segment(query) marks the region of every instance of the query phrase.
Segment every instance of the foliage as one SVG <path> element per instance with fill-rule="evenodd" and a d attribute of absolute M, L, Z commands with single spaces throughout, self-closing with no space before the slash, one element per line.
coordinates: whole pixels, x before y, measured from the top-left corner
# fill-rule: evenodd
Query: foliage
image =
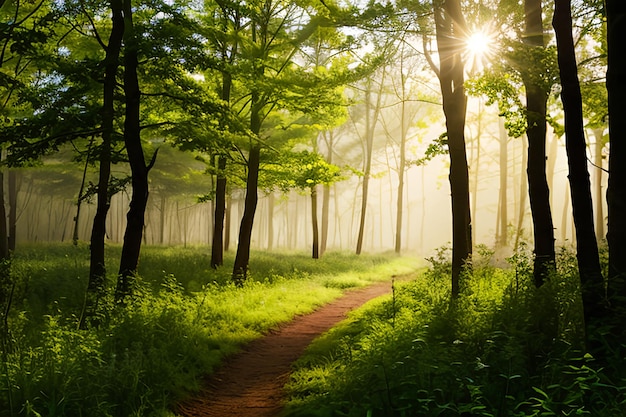
<path fill-rule="evenodd" d="M 558 275 L 538 290 L 532 284 L 530 252 L 519 252 L 510 259 L 511 268 L 500 269 L 489 265 L 490 251 L 484 249 L 474 262 L 472 275 L 465 278 L 460 296 L 452 300 L 449 291 L 449 267 L 447 249 L 442 247 L 430 260 L 432 268 L 417 280 L 397 286 L 394 294 L 381 301 L 368 304 L 315 342 L 298 362 L 289 386 L 290 402 L 286 416 L 509 416 L 513 417 L 571 415 L 611 416 L 622 415 L 626 400 L 626 374 L 623 369 L 607 371 L 592 356 L 581 353 L 581 308 L 575 260 L 572 254 L 565 250 L 560 254 Z"/>
<path fill-rule="evenodd" d="M 474 78 L 467 81 L 466 85 L 468 93 L 476 96 L 483 95 L 487 97 L 486 105 L 497 104 L 500 117 L 504 117 L 505 123 L 505 127 L 511 137 L 519 137 L 525 133 L 527 125 L 526 115 L 524 111 L 525 107 L 521 101 L 519 93 L 522 83 L 518 75 L 514 73 L 502 73 L 495 71 L 489 70 Z"/>
<path fill-rule="evenodd" d="M 305 150 L 300 152 L 286 152 L 278 156 L 278 160 L 264 173 L 270 184 L 276 186 L 285 192 L 295 188 L 301 190 L 310 190 L 318 185 L 330 185 L 343 179 L 340 168 L 335 165 L 327 163 L 323 156 L 317 153 Z"/>
<path fill-rule="evenodd" d="M 341 253 L 329 253 L 326 259 L 314 262 L 305 254 L 255 254 L 252 263 L 254 273 L 243 288 L 234 288 L 224 270 L 212 270 L 203 248 L 178 248 L 146 247 L 139 271 L 141 275 L 134 299 L 125 310 L 115 309 L 111 298 L 99 307 L 100 327 L 78 331 L 77 325 L 88 272 L 86 245 L 55 244 L 25 247 L 16 253 L 12 261 L 11 276 L 17 287 L 8 323 L 11 331 L 11 350 L 4 350 L 0 372 L 0 416 L 128 416 L 163 415 L 179 400 L 198 388 L 203 376 L 211 372 L 225 355 L 235 352 L 240 346 L 297 314 L 303 314 L 339 296 L 343 289 L 415 270 L 415 262 L 409 258 L 390 258 L 383 255 L 357 256 Z M 107 247 L 107 258 L 119 259 L 120 246 Z M 116 278 L 110 275 L 106 285 L 113 286 Z"/>

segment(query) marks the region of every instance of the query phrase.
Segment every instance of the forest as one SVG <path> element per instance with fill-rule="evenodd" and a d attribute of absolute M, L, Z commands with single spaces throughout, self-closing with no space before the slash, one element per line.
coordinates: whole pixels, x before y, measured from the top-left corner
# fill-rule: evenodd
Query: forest
<path fill-rule="evenodd" d="M 224 363 L 254 341 L 355 291 L 387 281 L 390 292 L 350 312 L 347 318 L 316 338 L 293 364 L 281 393 L 280 412 L 265 416 L 626 416 L 626 216 L 626 82 L 626 3 L 619 0 L 249 0 L 0 0 L 0 416 L 206 416 L 187 407 Z"/>

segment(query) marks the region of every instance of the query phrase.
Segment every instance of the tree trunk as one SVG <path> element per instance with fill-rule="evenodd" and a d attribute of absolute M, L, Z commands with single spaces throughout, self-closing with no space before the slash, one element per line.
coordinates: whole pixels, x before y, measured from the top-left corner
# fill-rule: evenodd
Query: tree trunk
<path fill-rule="evenodd" d="M 591 193 L 591 186 L 587 164 L 586 147 L 583 117 L 582 98 L 577 71 L 575 51 L 572 33 L 571 4 L 569 0 L 555 0 L 554 14 L 552 23 L 556 34 L 559 66 L 562 90 L 561 95 L 565 117 L 565 134 L 569 173 L 569 179 L 575 228 L 578 266 L 581 282 L 585 324 L 598 323 L 598 319 L 604 316 L 604 287 L 594 226 L 593 205 Z"/>
<path fill-rule="evenodd" d="M 8 240 L 8 245 L 9 251 L 14 251 L 16 247 L 17 219 L 17 200 L 18 190 L 17 171 L 14 169 L 9 169 L 8 172 L 9 205 Z"/>
<path fill-rule="evenodd" d="M 214 228 L 212 240 L 211 266 L 214 270 L 223 265 L 223 252 L 224 246 L 223 242 L 224 228 L 224 222 L 226 207 L 226 188 L 227 182 L 224 170 L 226 167 L 226 156 L 222 155 L 218 155 L 218 164 L 215 199 L 215 209 Z"/>
<path fill-rule="evenodd" d="M 525 73 L 523 80 L 526 89 L 528 126 L 527 130 L 528 144 L 528 164 L 527 168 L 528 188 L 533 225 L 535 245 L 534 250 L 535 256 L 533 273 L 535 285 L 538 287 L 542 285 L 547 277 L 555 272 L 555 253 L 554 232 L 546 173 L 546 108 L 548 96 L 548 92 L 535 81 L 537 75 L 529 76 Z M 525 0 L 524 5 L 525 10 L 526 30 L 525 43 L 536 48 L 544 48 L 541 0 Z"/>
<path fill-rule="evenodd" d="M 105 254 L 106 220 L 110 205 L 110 200 L 108 190 L 111 166 L 111 153 L 115 114 L 114 107 L 114 96 L 117 83 L 116 76 L 119 63 L 119 59 L 124 31 L 123 4 L 121 0 L 111 0 L 112 26 L 104 63 L 105 71 L 103 91 L 102 126 L 102 143 L 100 148 L 99 175 L 97 190 L 97 206 L 90 241 L 90 265 L 89 280 L 79 327 L 85 328 L 88 320 L 94 316 L 97 310 L 99 301 L 105 292 L 105 279 L 106 275 Z"/>
<path fill-rule="evenodd" d="M 224 230 L 224 237 L 223 248 L 226 253 L 230 250 L 231 221 L 232 205 L 232 198 L 227 194 L 226 199 Z"/>
<path fill-rule="evenodd" d="M 384 81 L 384 71 L 380 81 L 380 86 L 377 95 L 376 104 L 373 110 L 373 114 L 370 113 L 371 99 L 371 78 L 367 80 L 365 99 L 365 126 L 366 130 L 365 135 L 364 169 L 362 188 L 362 194 L 356 250 L 357 255 L 361 254 L 363 245 L 364 234 L 366 213 L 369 193 L 369 185 L 371 173 L 371 162 L 373 150 L 373 144 L 376 126 L 378 122 L 381 106 Z"/>
<path fill-rule="evenodd" d="M 508 199 L 507 195 L 508 189 L 508 136 L 504 124 L 504 119 L 499 117 L 499 163 L 499 175 L 500 182 L 499 183 L 499 204 L 498 217 L 499 221 L 497 225 L 497 247 L 502 248 L 506 247 L 508 243 L 508 235 L 507 231 L 508 223 Z"/>
<path fill-rule="evenodd" d="M 609 297 L 619 296 L 623 298 L 626 294 L 626 214 L 626 162 L 626 106 L 626 56 L 623 52 L 623 48 L 626 43 L 626 3 L 622 0 L 605 0 L 607 24 L 608 63 L 606 80 L 608 95 L 609 129 L 610 140 L 609 173 L 607 192 L 607 210 L 608 218 L 607 239 L 609 250 Z"/>
<path fill-rule="evenodd" d="M 312 231 L 312 258 L 317 260 L 320 256 L 319 245 L 319 235 L 317 207 L 317 187 L 313 186 L 310 191 L 311 201 L 311 209 Z"/>
<path fill-rule="evenodd" d="M 402 250 L 403 213 L 404 201 L 405 174 L 406 166 L 406 144 L 408 132 L 408 120 L 406 108 L 406 82 L 404 73 L 401 73 L 402 81 L 402 93 L 401 114 L 400 159 L 398 169 L 398 184 L 397 189 L 396 212 L 395 249 L 394 247 L 395 253 L 400 254 Z"/>
<path fill-rule="evenodd" d="M 523 228 L 526 209 L 526 198 L 528 194 L 528 179 L 526 174 L 523 172 L 520 176 L 519 198 L 518 215 L 517 219 L 516 236 L 514 246 L 515 252 L 519 247 L 519 245 Z M 522 159 L 521 163 L 522 169 L 524 172 L 528 163 L 528 154 L 526 150 L 527 146 L 527 137 L 523 135 L 522 140 L 523 144 L 522 149 Z"/>
<path fill-rule="evenodd" d="M 4 189 L 4 168 L 0 168 L 0 264 L 9 258 L 8 234 L 7 227 L 7 219 L 5 206 Z M 0 303 L 0 307 L 3 307 L 3 303 L 1 301 Z M 0 302 L 2 297 L 2 294 L 0 294 Z M 4 290 L 4 288 L 0 288 L 0 290 Z M 9 278 L 7 277 L 1 277 L 4 278 Z"/>
<path fill-rule="evenodd" d="M 361 205 L 359 219 L 359 226 L 357 238 L 356 253 L 357 255 L 361 254 L 362 250 L 364 235 L 366 213 L 369 191 L 369 184 L 371 168 L 371 159 L 373 144 L 374 132 L 378 117 L 377 108 L 374 111 L 374 117 L 372 117 L 370 112 L 371 100 L 371 81 L 369 78 L 367 88 L 365 95 L 365 151 L 363 157 L 364 170 L 361 191 Z M 377 101 L 380 102 L 380 94 Z"/>
<path fill-rule="evenodd" d="M 470 204 L 469 199 L 469 177 L 464 132 L 467 100 L 464 88 L 464 64 L 462 56 L 462 37 L 466 30 L 459 0 L 447 1 L 435 7 L 435 15 L 436 33 L 440 62 L 439 77 L 442 93 L 444 115 L 445 113 L 450 163 L 449 179 L 451 191 L 453 231 L 452 242 L 452 294 L 455 298 L 460 293 L 460 277 L 464 267 L 470 262 L 472 252 Z"/>
<path fill-rule="evenodd" d="M 330 185 L 326 184 L 323 186 L 322 203 L 321 226 L 320 251 L 320 257 L 324 254 L 326 250 L 328 242 L 329 216 L 330 198 Z M 333 130 L 323 133 L 327 149 L 326 160 L 329 164 L 333 164 L 333 157 L 334 135 Z"/>
<path fill-rule="evenodd" d="M 267 250 L 270 251 L 274 248 L 274 221 L 275 199 L 274 192 L 270 192 L 267 196 Z"/>
<path fill-rule="evenodd" d="M 79 238 L 79 225 L 81 209 L 86 178 L 88 166 L 89 166 L 90 158 L 91 151 L 94 138 L 92 137 L 89 144 L 82 176 L 81 183 L 79 189 L 78 196 L 76 202 L 76 214 L 74 218 L 74 223 L 72 237 L 73 246 L 77 246 Z"/>
<path fill-rule="evenodd" d="M 140 132 L 140 92 L 137 72 L 138 62 L 138 47 L 133 25 L 131 0 L 124 0 L 124 20 L 125 24 L 124 41 L 125 50 L 124 57 L 124 88 L 126 108 L 124 126 L 124 140 L 132 176 L 132 195 L 129 209 L 127 213 L 127 221 L 123 244 L 115 296 L 116 303 L 124 305 L 127 298 L 132 295 L 141 248 L 145 217 L 149 191 L 148 186 L 148 174 L 155 161 L 156 151 L 149 165 L 145 164 Z"/>
<path fill-rule="evenodd" d="M 595 196 L 594 194 L 596 205 L 595 213 L 596 219 L 595 225 L 596 231 L 596 238 L 598 242 L 602 242 L 605 238 L 605 222 L 603 204 L 602 188 L 603 174 L 603 160 L 602 151 L 604 146 L 603 133 L 605 128 L 597 128 L 593 130 L 595 139 L 594 154 L 594 163 L 595 167 L 594 184 Z"/>
<path fill-rule="evenodd" d="M 239 241 L 234 263 L 232 279 L 236 285 L 242 286 L 247 277 L 247 273 L 250 255 L 251 239 L 254 219 L 258 198 L 258 181 L 260 161 L 260 154 L 261 148 L 260 144 L 256 143 L 251 146 L 248 158 L 248 171 L 246 193 L 244 211 L 241 222 L 239 236 Z M 255 124 L 258 122 L 258 126 L 260 129 L 260 121 L 256 115 Z"/>

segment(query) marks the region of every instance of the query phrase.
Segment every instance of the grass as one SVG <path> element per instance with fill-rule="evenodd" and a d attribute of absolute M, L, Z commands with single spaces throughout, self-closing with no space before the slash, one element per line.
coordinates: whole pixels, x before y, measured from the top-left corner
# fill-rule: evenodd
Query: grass
<path fill-rule="evenodd" d="M 237 288 L 228 282 L 233 258 L 227 257 L 224 267 L 216 271 L 210 268 L 207 248 L 177 248 L 147 247 L 143 249 L 139 272 L 141 278 L 133 302 L 124 310 L 114 308 L 111 299 L 101 304 L 101 326 L 84 331 L 77 328 L 88 272 L 88 249 L 86 245 L 53 244 L 27 246 L 16 253 L 11 266 L 11 277 L 16 286 L 9 322 L 9 332 L 3 340 L 3 353 L 0 379 L 0 416 L 166 416 L 172 404 L 196 390 L 201 377 L 213 371 L 222 359 L 272 327 L 340 296 L 344 288 L 363 285 L 413 271 L 420 265 L 416 260 L 388 255 L 355 255 L 344 253 L 329 253 L 319 261 L 300 253 L 252 253 L 250 278 L 243 288 Z M 107 247 L 109 290 L 114 284 L 120 247 Z"/>
<path fill-rule="evenodd" d="M 566 250 L 560 254 L 558 274 L 540 289 L 533 288 L 528 253 L 520 253 L 511 259 L 512 268 L 499 270 L 488 265 L 489 251 L 483 251 L 483 259 L 475 259 L 473 274 L 464 276 L 462 294 L 455 300 L 450 299 L 447 255 L 442 251 L 431 260 L 432 266 L 428 273 L 414 281 L 399 286 L 392 296 L 371 303 L 354 312 L 348 319 L 315 341 L 295 366 L 288 388 L 290 398 L 285 417 L 322 416 L 512 416 L 516 417 L 589 415 L 595 417 L 622 417 L 626 415 L 626 367 L 620 352 L 613 353 L 606 368 L 582 350 L 582 319 L 575 260 Z"/>

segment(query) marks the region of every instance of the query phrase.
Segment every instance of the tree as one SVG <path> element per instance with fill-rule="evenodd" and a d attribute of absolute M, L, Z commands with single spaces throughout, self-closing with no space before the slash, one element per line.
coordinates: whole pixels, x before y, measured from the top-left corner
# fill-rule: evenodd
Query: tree
<path fill-rule="evenodd" d="M 104 245 L 106 232 L 106 218 L 110 206 L 109 183 L 111 172 L 111 155 L 115 116 L 115 96 L 117 88 L 117 73 L 124 30 L 123 5 L 121 0 L 110 0 L 112 26 L 106 50 L 106 55 L 103 62 L 104 71 L 102 115 L 101 127 L 102 135 L 102 141 L 99 151 L 99 175 L 97 193 L 97 207 L 90 240 L 90 271 L 84 312 L 80 320 L 83 327 L 85 318 L 94 315 L 97 308 L 98 299 L 103 296 L 106 274 Z"/>
<path fill-rule="evenodd" d="M 568 160 L 570 189 L 576 235 L 578 267 L 581 281 L 585 321 L 588 326 L 599 324 L 598 319 L 604 315 L 604 284 L 601 270 L 597 243 L 595 236 L 591 186 L 587 166 L 586 145 L 584 131 L 582 97 L 578 77 L 574 43 L 572 33 L 571 0 L 555 0 L 554 14 L 552 23 L 556 34 L 561 84 L 561 97 L 565 114 L 565 137 Z"/>
<path fill-rule="evenodd" d="M 469 177 L 465 145 L 465 134 L 464 134 L 467 99 L 465 94 L 464 81 L 463 41 L 462 37 L 467 31 L 459 0 L 434 2 L 434 10 L 436 33 L 440 64 L 437 74 L 440 81 L 447 132 L 447 142 L 450 158 L 450 170 L 449 179 L 451 190 L 453 227 L 452 248 L 452 296 L 457 296 L 460 291 L 459 281 L 463 270 L 471 260 L 472 248 L 471 218 L 469 200 Z"/>
<path fill-rule="evenodd" d="M 343 179 L 340 168 L 335 165 L 328 163 L 321 154 L 307 150 L 298 152 L 290 151 L 281 154 L 278 163 L 274 165 L 273 173 L 271 174 L 274 178 L 272 183 L 276 184 L 284 193 L 295 188 L 308 193 L 311 199 L 311 221 L 313 241 L 312 242 L 312 258 L 317 259 L 321 256 L 319 234 L 318 217 L 317 213 L 318 209 L 317 188 L 321 185 L 327 186 Z"/>
<path fill-rule="evenodd" d="M 626 215 L 626 166 L 624 162 L 626 158 L 626 57 L 622 52 L 622 48 L 626 41 L 626 31 L 622 25 L 626 18 L 626 3 L 618 0 L 605 0 L 606 9 L 608 60 L 606 78 L 606 84 L 608 96 L 609 130 L 610 141 L 609 172 L 607 195 L 608 221 L 607 238 L 609 250 L 609 298 L 626 296 Z"/>
<path fill-rule="evenodd" d="M 34 62 L 38 49 L 42 47 L 50 33 L 50 21 L 48 8 L 44 4 L 44 0 L 27 3 L 10 3 L 4 8 L 4 2 L 0 2 L 0 69 L 0 114 L 3 120 L 0 125 L 11 125 L 10 121 L 24 109 L 24 105 L 20 101 L 20 91 L 25 88 L 35 68 Z M 15 223 L 13 213 L 13 205 L 15 172 L 8 169 L 10 206 L 9 211 L 9 226 L 7 227 L 6 205 L 4 192 L 0 193 L 0 260 L 8 259 L 11 251 L 15 249 Z M 16 139 L 9 136 L 3 149 L 0 164 L 4 165 L 6 161 L 5 155 L 9 152 L 10 143 Z M 0 177 L 3 181 L 5 172 L 1 172 Z"/>
<path fill-rule="evenodd" d="M 328 24 L 328 18 L 313 8 L 304 8 L 294 3 L 280 1 L 264 0 L 252 5 L 249 9 L 248 37 L 243 41 L 241 50 L 242 64 L 249 71 L 240 74 L 248 90 L 246 107 L 250 133 L 247 148 L 247 175 L 245 205 L 239 231 L 239 241 L 232 274 L 233 281 L 240 286 L 246 280 L 251 246 L 252 231 L 258 198 L 259 174 L 262 152 L 271 135 L 263 129 L 276 124 L 264 125 L 269 115 L 288 115 L 287 120 L 295 120 L 299 114 L 314 115 L 313 120 L 322 115 L 331 113 L 334 106 L 342 102 L 342 97 L 336 93 L 337 79 L 322 72 L 299 66 L 296 58 L 303 43 L 313 35 L 317 27 Z"/>
<path fill-rule="evenodd" d="M 116 302 L 123 304 L 126 297 L 132 294 L 132 278 L 136 273 L 143 233 L 145 212 L 148 199 L 148 173 L 156 161 L 157 152 L 155 151 L 149 164 L 146 164 L 141 140 L 140 88 L 137 71 L 138 65 L 138 39 L 133 21 L 133 12 L 130 0 L 124 0 L 123 10 L 124 24 L 123 40 L 124 44 L 124 83 L 125 103 L 124 140 L 132 175 L 132 196 L 129 210 L 127 214 L 127 221 L 115 295 Z"/>
<path fill-rule="evenodd" d="M 209 135 L 215 130 L 213 115 L 220 107 L 213 96 L 208 92 L 190 75 L 206 58 L 196 23 L 188 18 L 184 3 L 157 2 L 135 12 L 130 0 L 125 0 L 123 4 L 124 30 L 123 47 L 123 59 L 124 67 L 123 86 L 125 102 L 124 141 L 132 176 L 131 182 L 133 189 L 129 208 L 115 296 L 117 302 L 122 305 L 133 290 L 133 278 L 136 273 L 141 247 L 149 192 L 148 175 L 156 160 L 158 148 L 152 152 L 150 160 L 146 163 L 146 141 L 141 139 L 151 130 L 161 135 L 171 134 L 181 125 L 190 126 L 190 118 L 207 122 Z"/>
<path fill-rule="evenodd" d="M 541 286 L 547 277 L 555 271 L 555 248 L 554 231 L 549 198 L 549 190 L 546 175 L 546 124 L 547 102 L 551 85 L 551 81 L 546 62 L 548 57 L 544 42 L 541 0 L 524 0 L 524 6 L 525 26 L 524 43 L 527 47 L 525 57 L 519 56 L 520 60 L 531 60 L 533 67 L 521 71 L 526 93 L 526 101 L 528 149 L 528 164 L 527 168 L 528 184 L 528 190 L 533 221 L 534 244 L 534 252 L 535 256 L 533 270 L 534 281 L 537 287 Z M 519 65 L 526 65 L 520 61 Z"/>
<path fill-rule="evenodd" d="M 372 156 L 374 145 L 374 139 L 377 125 L 381 109 L 384 85 L 384 72 L 383 70 L 377 89 L 375 90 L 373 77 L 368 77 L 365 82 L 364 89 L 364 125 L 364 132 L 363 145 L 364 149 L 363 156 L 363 170 L 361 198 L 361 206 L 359 218 L 359 226 L 357 239 L 356 254 L 361 254 L 363 243 L 364 231 L 369 192 L 369 187 L 371 175 Z M 372 95 L 375 95 L 375 104 L 371 104 L 373 100 Z"/>

